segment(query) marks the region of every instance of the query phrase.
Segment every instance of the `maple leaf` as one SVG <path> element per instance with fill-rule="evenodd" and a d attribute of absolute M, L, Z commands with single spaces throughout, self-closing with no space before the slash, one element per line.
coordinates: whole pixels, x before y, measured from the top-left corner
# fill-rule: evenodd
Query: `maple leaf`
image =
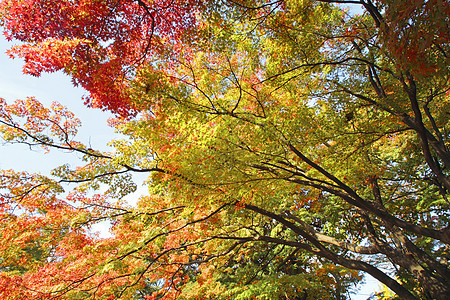
<path fill-rule="evenodd" d="M 339 299 L 367 272 L 404 299 L 426 298 L 445 299 L 448 294 L 448 272 L 445 260 L 449 241 L 448 204 L 450 158 L 448 127 L 448 38 L 445 34 L 448 5 L 442 1 L 363 1 L 364 11 L 360 16 L 341 8 L 342 1 L 95 1 L 4 1 L 0 3 L 6 35 L 24 42 L 9 53 L 25 59 L 25 69 L 31 74 L 63 70 L 88 91 L 87 104 L 113 110 L 120 116 L 110 122 L 127 138 L 110 143 L 116 149 L 109 154 L 90 149 L 74 138 L 80 122 L 60 104 L 45 109 L 34 97 L 11 104 L 0 101 L 0 131 L 5 141 L 41 146 L 48 150 L 59 149 L 79 153 L 83 164 L 73 169 L 64 164 L 48 176 L 8 170 L 1 172 L 1 228 L 0 266 L 1 294 L 28 298 L 153 298 L 157 299 L 242 298 L 288 299 L 293 297 Z M 131 173 L 147 174 L 148 195 L 142 196 L 133 207 L 122 199 L 134 190 Z M 111 225 L 109 238 L 101 238 L 89 232 L 92 225 L 104 221 Z M 384 270 L 386 260 L 391 262 L 395 280 Z M 77 187 L 66 194 L 61 189 L 65 182 Z"/>

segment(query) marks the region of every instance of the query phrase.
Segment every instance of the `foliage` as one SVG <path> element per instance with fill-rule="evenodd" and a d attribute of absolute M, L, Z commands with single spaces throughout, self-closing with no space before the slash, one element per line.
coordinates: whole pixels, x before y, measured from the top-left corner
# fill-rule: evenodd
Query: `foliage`
<path fill-rule="evenodd" d="M 111 141 L 114 153 L 96 152 L 74 138 L 80 122 L 60 104 L 47 109 L 33 98 L 11 104 L 1 101 L 0 130 L 5 141 L 80 153 L 85 164 L 73 170 L 66 164 L 54 170 L 51 176 L 6 170 L 1 172 L 1 202 L 0 295 L 6 299 L 84 298 L 169 299 L 342 299 L 366 271 L 404 299 L 444 299 L 449 292 L 448 247 L 450 240 L 448 193 L 450 189 L 448 53 L 448 3 L 440 0 L 411 2 L 406 7 L 404 1 L 204 1 L 201 5 L 193 1 L 95 1 L 67 2 L 1 1 L 2 21 L 8 36 L 26 42 L 10 52 L 25 58 L 25 72 L 36 75 L 62 69 L 90 92 L 91 104 L 116 111 L 118 117 L 110 123 L 128 139 Z M 131 173 L 148 173 L 149 194 L 143 196 L 133 208 L 122 199 L 135 190 Z M 111 222 L 111 238 L 93 237 L 88 228 L 104 220 Z M 364 11 L 360 16 L 341 7 L 345 4 L 362 4 Z M 63 190 L 64 183 L 79 184 L 67 194 Z M 29 22 L 18 22 L 20 16 L 33 15 Z M 109 186 L 105 194 L 95 194 L 103 186 Z"/>
<path fill-rule="evenodd" d="M 25 60 L 24 73 L 37 76 L 43 72 L 52 72 L 61 70 L 72 77 L 74 84 L 80 85 L 88 91 L 90 95 L 84 100 L 91 106 L 110 109 L 122 115 L 134 114 L 135 112 L 126 92 L 128 83 L 137 67 L 143 63 L 151 63 L 153 56 L 162 51 L 167 43 L 174 44 L 178 39 L 179 35 L 188 33 L 190 28 L 195 25 L 195 15 L 198 4 L 196 0 L 176 1 L 137 1 L 85 0 L 81 1 L 17 0 L 5 0 L 0 3 L 2 22 L 7 38 L 25 42 L 12 48 L 9 52 L 11 57 L 19 57 Z"/>

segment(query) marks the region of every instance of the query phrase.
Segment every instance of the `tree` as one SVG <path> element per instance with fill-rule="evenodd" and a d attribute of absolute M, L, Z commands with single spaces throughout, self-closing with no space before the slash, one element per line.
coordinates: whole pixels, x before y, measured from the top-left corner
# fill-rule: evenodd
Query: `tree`
<path fill-rule="evenodd" d="M 94 107 L 106 108 L 123 115 L 131 115 L 135 112 L 131 103 L 127 98 L 126 89 L 131 76 L 140 65 L 151 62 L 155 55 L 163 51 L 165 44 L 176 44 L 180 34 L 195 34 L 188 29 L 195 26 L 195 14 L 199 5 L 196 0 L 176 1 L 128 1 L 92 0 L 80 1 L 10 0 L 1 1 L 2 21 L 6 37 L 10 40 L 15 39 L 23 43 L 12 48 L 9 52 L 11 57 L 19 57 L 25 60 L 24 73 L 37 76 L 44 72 L 52 72 L 61 70 L 72 77 L 74 84 L 80 85 L 90 93 L 84 102 Z"/>
<path fill-rule="evenodd" d="M 2 174 L 2 188 L 10 191 L 2 196 L 5 245 L 1 251 L 2 268 L 15 264 L 24 269 L 2 271 L 3 294 L 33 298 L 52 296 L 66 298 L 108 297 L 187 298 L 206 297 L 280 299 L 342 298 L 351 283 L 360 278 L 359 272 L 369 273 L 404 299 L 444 299 L 449 291 L 448 247 L 450 240 L 448 223 L 449 157 L 448 16 L 449 4 L 443 1 L 415 1 L 406 6 L 404 1 L 208 1 L 192 14 L 191 28 L 183 22 L 178 35 L 168 35 L 157 50 L 142 46 L 132 57 L 146 56 L 139 66 L 116 54 L 116 70 L 127 70 L 126 81 L 118 80 L 121 100 L 108 101 L 112 81 L 91 75 L 92 70 L 116 78 L 118 73 L 107 73 L 97 62 L 66 51 L 71 66 L 84 65 L 90 72 L 64 68 L 66 72 L 102 86 L 90 91 L 100 106 L 111 108 L 121 116 L 112 122 L 129 140 L 114 141 L 115 153 L 100 153 L 72 140 L 79 122 L 59 105 L 48 111 L 32 98 L 12 105 L 1 104 L 2 133 L 6 140 L 74 151 L 84 154 L 86 166 L 73 170 L 64 165 L 53 172 L 54 178 L 9 171 Z M 156 20 L 148 2 L 116 2 L 118 6 L 139 8 L 152 22 L 151 34 L 129 40 L 126 31 L 118 31 L 116 38 L 121 47 L 133 49 L 138 44 L 153 45 Z M 119 200 L 134 189 L 128 173 L 149 172 L 149 196 L 142 197 L 136 207 L 128 207 Z M 89 235 L 88 226 L 100 220 L 112 221 L 112 239 L 97 239 Z M 42 37 L 41 44 L 57 37 L 65 44 L 80 39 L 79 34 L 62 30 Z M 82 183 L 71 195 L 58 199 L 62 182 Z M 21 36 L 9 26 L 15 18 L 2 17 L 10 36 L 34 43 L 33 38 Z M 365 12 L 358 16 L 335 4 L 362 4 Z M 101 183 L 111 187 L 104 195 L 90 195 L 86 189 L 97 189 Z M 26 251 L 30 243 L 38 244 L 39 257 Z M 137 18 L 134 10 L 126 11 L 124 19 L 111 17 L 119 21 Z M 43 53 L 33 52 L 27 63 L 40 60 Z M 90 52 L 103 44 L 91 41 L 86 44 Z M 50 55 L 60 51 L 57 43 L 47 50 Z M 19 216 L 13 210 L 17 204 L 25 213 Z M 102 15 L 114 14 L 114 9 L 104 9 Z M 50 71 L 60 65 L 50 60 Z M 388 263 L 392 277 L 381 266 Z M 20 224 L 21 232 L 9 231 Z M 102 35 L 94 31 L 94 41 Z M 11 3 L 2 8 L 11 11 Z M 26 45 L 21 49 L 37 49 Z"/>

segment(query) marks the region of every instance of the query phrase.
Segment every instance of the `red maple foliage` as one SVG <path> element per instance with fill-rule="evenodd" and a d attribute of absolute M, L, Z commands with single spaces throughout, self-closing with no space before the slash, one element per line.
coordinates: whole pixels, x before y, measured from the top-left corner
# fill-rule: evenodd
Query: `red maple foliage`
<path fill-rule="evenodd" d="M 74 84 L 80 85 L 90 93 L 85 99 L 87 105 L 110 110 L 123 116 L 136 114 L 136 110 L 128 99 L 126 88 L 130 80 L 142 64 L 150 61 L 155 53 L 160 53 L 170 45 L 178 44 L 181 35 L 191 29 L 195 28 L 196 20 L 195 15 L 201 1 L 193 0 L 101 0 L 60 1 L 46 0 L 6 0 L 0 2 L 0 10 L 3 19 L 6 37 L 10 40 L 16 39 L 22 43 L 9 50 L 10 57 L 19 57 L 25 59 L 24 73 L 37 76 L 44 72 L 62 71 L 72 77 Z"/>

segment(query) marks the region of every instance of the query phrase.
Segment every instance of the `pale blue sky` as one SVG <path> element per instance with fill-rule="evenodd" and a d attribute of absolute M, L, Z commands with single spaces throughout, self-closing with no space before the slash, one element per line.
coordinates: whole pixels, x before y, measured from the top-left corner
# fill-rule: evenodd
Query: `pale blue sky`
<path fill-rule="evenodd" d="M 15 99 L 24 99 L 33 95 L 47 107 L 54 101 L 56 101 L 68 107 L 77 117 L 81 119 L 83 125 L 79 132 L 79 138 L 83 143 L 90 144 L 93 149 L 107 150 L 106 144 L 114 134 L 114 129 L 107 126 L 106 120 L 112 116 L 110 113 L 85 107 L 81 98 L 85 93 L 83 89 L 74 87 L 69 78 L 60 72 L 49 74 L 44 74 L 39 78 L 22 74 L 22 59 L 10 59 L 4 52 L 12 46 L 1 36 L 0 41 L 0 97 L 5 99 L 8 103 L 12 103 Z M 13 168 L 18 170 L 37 171 L 48 170 L 68 160 L 76 161 L 70 154 L 53 151 L 49 154 L 43 156 L 43 151 L 38 148 L 31 152 L 25 145 L 10 145 L 2 143 L 0 147 L 0 168 L 5 169 Z"/>

